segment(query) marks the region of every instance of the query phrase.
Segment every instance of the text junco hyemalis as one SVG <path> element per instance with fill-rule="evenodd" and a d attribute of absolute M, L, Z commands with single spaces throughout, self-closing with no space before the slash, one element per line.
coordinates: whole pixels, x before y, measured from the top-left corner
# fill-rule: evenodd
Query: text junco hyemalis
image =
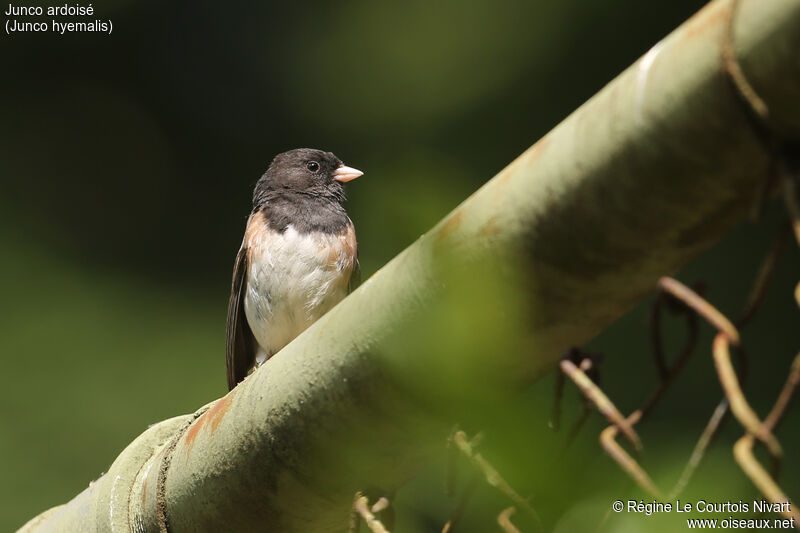
<path fill-rule="evenodd" d="M 252 212 L 248 219 L 243 241 L 236 258 L 227 318 L 226 341 L 227 381 L 230 390 L 244 379 L 252 367 L 265 361 L 297 336 L 345 297 L 360 279 L 357 245 L 354 227 L 343 206 L 345 196 L 342 184 L 361 176 L 363 172 L 346 166 L 333 153 L 312 149 L 297 149 L 278 154 L 255 186 Z"/>

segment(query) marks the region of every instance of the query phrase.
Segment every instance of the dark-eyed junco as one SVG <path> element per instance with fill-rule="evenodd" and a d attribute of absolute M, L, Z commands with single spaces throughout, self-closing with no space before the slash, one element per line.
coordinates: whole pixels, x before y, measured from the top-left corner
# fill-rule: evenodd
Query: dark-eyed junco
<path fill-rule="evenodd" d="M 252 367 L 265 361 L 286 345 L 345 297 L 360 278 L 357 244 L 354 227 L 343 206 L 345 199 L 343 184 L 362 175 L 361 171 L 346 166 L 333 153 L 312 149 L 297 149 L 278 154 L 255 186 L 252 212 L 248 220 L 243 241 L 235 262 L 228 312 L 226 338 L 227 381 L 230 390 L 245 378 Z"/>

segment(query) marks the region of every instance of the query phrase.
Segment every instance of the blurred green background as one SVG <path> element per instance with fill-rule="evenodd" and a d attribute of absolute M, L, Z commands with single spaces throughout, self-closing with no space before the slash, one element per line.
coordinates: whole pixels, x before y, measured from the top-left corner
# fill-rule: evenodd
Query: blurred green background
<path fill-rule="evenodd" d="M 437 1 L 272 3 L 122 0 L 94 5 L 97 18 L 113 20 L 114 34 L 3 34 L 0 147 L 0 292 L 4 304 L 0 329 L 3 482 L 0 486 L 0 530 L 14 529 L 42 510 L 68 500 L 104 471 L 122 448 L 151 423 L 195 408 L 225 393 L 224 326 L 232 263 L 240 242 L 253 185 L 277 152 L 304 145 L 330 150 L 367 174 L 349 187 L 349 211 L 357 226 L 364 274 L 368 276 L 424 232 L 463 199 L 705 3 L 697 0 L 650 3 L 633 0 L 492 2 Z M 596 445 L 602 422 L 595 414 L 569 453 L 558 461 L 565 436 L 546 429 L 554 381 L 551 376 L 534 385 L 520 400 L 531 408 L 529 419 L 510 421 L 503 439 L 486 442 L 486 451 L 534 501 L 549 530 L 591 531 L 614 499 L 641 496 Z M 642 429 L 647 463 L 659 483 L 671 486 L 721 393 L 707 352 L 711 336 L 705 327 L 699 351 L 671 393 Z M 792 247 L 782 262 L 764 308 L 744 337 L 752 359 L 747 391 L 758 412 L 767 413 L 798 347 L 798 313 L 789 294 L 798 277 L 800 254 Z M 784 214 L 774 202 L 764 224 L 743 226 L 681 274 L 683 280 L 705 279 L 709 298 L 727 312 L 737 313 L 759 261 Z M 606 353 L 602 383 L 624 412 L 636 408 L 655 385 L 655 371 L 648 353 L 645 305 L 625 317 L 588 347 Z M 729 422 L 688 492 L 698 497 L 735 500 L 757 495 L 733 462 L 729 449 L 741 431 Z M 398 496 L 398 531 L 439 531 L 454 504 L 442 495 L 440 471 L 434 468 Z M 800 433 L 795 410 L 779 435 L 786 451 L 785 489 L 800 499 Z M 505 501 L 483 486 L 467 514 L 465 531 L 489 531 Z M 626 516 L 614 526 L 618 531 L 651 531 L 662 521 Z M 565 426 L 579 414 L 579 402 L 568 384 Z M 666 516 L 665 531 L 675 527 L 674 516 Z"/>

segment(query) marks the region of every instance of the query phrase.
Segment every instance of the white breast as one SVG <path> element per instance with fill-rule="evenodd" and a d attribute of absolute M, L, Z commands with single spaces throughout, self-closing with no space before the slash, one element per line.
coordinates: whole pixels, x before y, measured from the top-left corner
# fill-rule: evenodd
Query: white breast
<path fill-rule="evenodd" d="M 350 240 L 355 241 L 351 231 L 341 235 L 330 235 L 322 233 L 300 234 L 291 225 L 282 234 L 268 230 L 254 231 L 245 236 L 249 250 L 249 266 L 245 299 L 245 313 L 251 329 L 265 356 L 269 357 L 287 344 L 346 296 L 354 262 L 353 251 L 349 253 Z"/>

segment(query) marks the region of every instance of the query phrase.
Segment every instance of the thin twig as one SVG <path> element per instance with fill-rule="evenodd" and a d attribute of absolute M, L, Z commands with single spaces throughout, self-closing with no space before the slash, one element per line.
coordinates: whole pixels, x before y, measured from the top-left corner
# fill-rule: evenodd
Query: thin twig
<path fill-rule="evenodd" d="M 658 290 L 649 315 L 651 337 L 651 344 L 653 351 L 657 372 L 660 380 L 664 381 L 667 377 L 669 373 L 665 354 L 663 348 L 663 341 L 661 335 L 660 321 L 661 311 L 664 302 L 666 298 L 666 293 Z"/>
<path fill-rule="evenodd" d="M 661 330 L 661 311 L 665 306 L 672 311 L 672 314 L 681 314 L 685 316 L 689 333 L 681 353 L 691 352 L 696 342 L 697 318 L 696 313 L 682 301 L 662 289 L 657 292 L 649 316 L 650 340 L 659 376 L 662 381 L 673 378 L 680 368 L 673 365 L 668 365 Z M 693 289 L 698 295 L 702 295 L 705 285 L 700 282 L 695 282 Z M 681 359 L 680 355 L 675 358 L 676 363 Z"/>
<path fill-rule="evenodd" d="M 748 433 L 739 439 L 734 446 L 733 451 L 735 459 L 745 473 L 762 493 L 773 503 L 783 504 L 790 501 L 780 487 L 758 461 L 753 454 L 753 448 L 755 441 L 753 435 Z M 786 517 L 795 519 L 795 527 L 800 526 L 800 513 L 794 504 L 789 503 L 786 509 L 781 508 L 779 512 Z"/>
<path fill-rule="evenodd" d="M 618 432 L 618 426 L 612 425 L 603 430 L 600 434 L 599 440 L 602 446 L 612 459 L 618 463 L 641 488 L 656 498 L 661 498 L 661 493 L 647 473 L 641 467 L 636 460 L 631 457 L 619 444 L 616 440 Z M 632 413 L 627 419 L 627 423 L 631 425 L 638 423 L 641 417 L 641 411 L 637 410 Z"/>
<path fill-rule="evenodd" d="M 715 338 L 713 344 L 713 356 L 720 382 L 727 397 L 734 415 L 749 433 L 754 435 L 765 444 L 772 455 L 777 459 L 781 458 L 783 454 L 779 443 L 768 429 L 764 427 L 758 416 L 749 404 L 742 391 L 734 369 L 730 359 L 729 340 L 725 334 L 719 333 Z"/>
<path fill-rule="evenodd" d="M 579 348 L 573 347 L 562 356 L 562 360 L 568 360 L 577 365 L 586 374 L 589 379 L 599 386 L 599 369 L 597 365 L 602 359 L 602 355 L 589 353 Z M 561 404 L 565 379 L 564 372 L 557 372 L 556 380 L 555 398 L 549 426 L 555 431 L 560 430 Z M 564 450 L 569 448 L 590 415 L 592 402 L 586 396 L 582 396 L 584 409 L 578 420 L 573 425 L 566 438 Z"/>
<path fill-rule="evenodd" d="M 462 518 L 467 505 L 473 494 L 477 486 L 479 479 L 477 476 L 473 476 L 461 496 L 456 507 L 448 520 L 443 527 L 442 533 L 453 533 L 454 529 L 458 524 Z"/>
<path fill-rule="evenodd" d="M 689 460 L 685 466 L 679 479 L 670 494 L 667 500 L 672 500 L 682 493 L 685 488 L 688 484 L 703 458 L 707 449 L 717 432 L 728 411 L 729 404 L 727 398 L 723 398 L 717 406 L 711 416 L 695 447 Z"/>
<path fill-rule="evenodd" d="M 355 499 L 353 505 L 354 511 L 361 517 L 368 527 L 373 533 L 390 533 L 377 518 L 372 513 L 369 506 L 368 499 L 360 493 L 356 493 Z M 355 529 L 352 529 L 354 524 L 353 525 L 352 513 L 350 522 L 351 532 L 358 532 L 358 521 L 355 522 Z"/>
<path fill-rule="evenodd" d="M 787 243 L 790 232 L 788 226 L 780 231 L 773 241 L 769 251 L 762 262 L 748 297 L 747 302 L 740 316 L 736 321 L 735 324 L 738 329 L 742 329 L 750 320 L 754 315 L 763 299 L 770 281 L 772 278 L 777 264 Z"/>
<path fill-rule="evenodd" d="M 789 406 L 793 397 L 794 392 L 800 383 L 800 353 L 793 360 L 787 380 L 777 400 L 772 409 L 764 421 L 764 425 L 772 432 L 779 424 L 783 415 Z"/>
<path fill-rule="evenodd" d="M 586 398 L 590 399 L 594 403 L 598 409 L 611 423 L 620 428 L 620 430 L 633 445 L 639 451 L 642 447 L 641 441 L 633 428 L 608 397 L 588 376 L 571 361 L 565 359 L 560 362 L 563 373 L 570 377 L 580 389 Z"/>
<path fill-rule="evenodd" d="M 488 483 L 499 490 L 504 494 L 517 506 L 524 510 L 536 521 L 539 530 L 542 530 L 541 521 L 537 513 L 526 499 L 522 498 L 487 460 L 480 454 L 474 452 L 472 443 L 467 438 L 466 434 L 462 431 L 458 431 L 454 436 L 454 441 L 459 448 L 470 461 L 483 475 Z"/>
<path fill-rule="evenodd" d="M 800 512 L 797 507 L 793 505 L 772 476 L 762 467 L 753 454 L 753 448 L 755 443 L 754 434 L 750 433 L 740 438 L 734 446 L 734 456 L 742 469 L 759 489 L 772 503 L 784 504 L 789 503 L 785 507 L 782 505 L 779 511 L 785 518 L 795 518 L 795 527 L 800 529 Z M 787 380 L 773 407 L 763 423 L 763 430 L 770 432 L 776 428 L 789 405 L 795 391 L 800 383 L 800 354 L 798 354 L 793 361 Z"/>
<path fill-rule="evenodd" d="M 659 281 L 659 287 L 668 292 L 694 310 L 722 333 L 726 334 L 732 344 L 738 346 L 740 342 L 739 333 L 733 324 L 718 310 L 693 290 L 673 278 L 663 277 Z"/>
<path fill-rule="evenodd" d="M 746 103 L 748 109 L 757 116 L 761 123 L 766 123 L 770 117 L 769 109 L 767 105 L 750 83 L 744 73 L 738 60 L 734 46 L 733 34 L 734 28 L 735 15 L 739 4 L 739 0 L 733 0 L 731 4 L 724 37 L 722 44 L 722 56 L 725 68 L 731 82 L 739 95 Z"/>
<path fill-rule="evenodd" d="M 357 511 L 355 507 L 355 499 L 353 505 L 351 506 L 349 519 L 348 526 L 348 533 L 359 533 L 360 527 L 360 516 Z"/>
<path fill-rule="evenodd" d="M 521 533 L 519 529 L 511 522 L 510 517 L 515 513 L 516 509 L 512 506 L 505 509 L 498 515 L 497 520 L 498 524 L 504 532 L 509 533 Z"/>
<path fill-rule="evenodd" d="M 377 514 L 385 510 L 390 506 L 390 502 L 387 498 L 382 496 L 372 505 L 370 509 L 372 513 Z"/>
<path fill-rule="evenodd" d="M 695 349 L 698 336 L 698 327 L 696 315 L 680 300 L 675 300 L 680 302 L 682 311 L 685 315 L 688 333 L 684 346 L 672 365 L 667 365 L 666 358 L 664 351 L 661 333 L 660 310 L 665 302 L 666 294 L 662 292 L 657 298 L 652 308 L 650 324 L 651 330 L 651 341 L 659 374 L 660 382 L 659 386 L 641 408 L 643 420 L 650 413 L 677 376 L 685 366 Z"/>

